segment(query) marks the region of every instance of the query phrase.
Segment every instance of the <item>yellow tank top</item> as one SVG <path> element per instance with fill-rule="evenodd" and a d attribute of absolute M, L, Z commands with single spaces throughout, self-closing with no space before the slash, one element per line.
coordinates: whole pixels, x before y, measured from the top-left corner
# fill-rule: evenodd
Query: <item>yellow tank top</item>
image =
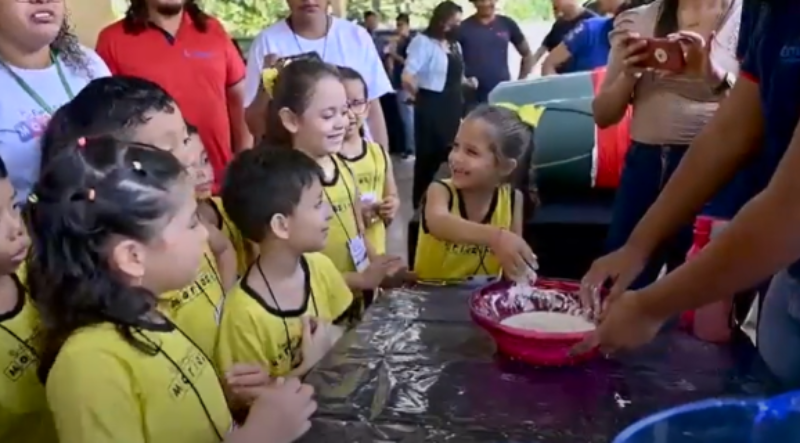
<path fill-rule="evenodd" d="M 288 374 L 302 363 L 301 343 L 302 339 L 302 316 L 312 316 L 338 324 L 348 313 L 353 303 L 353 296 L 342 276 L 328 257 L 320 253 L 304 254 L 301 264 L 305 271 L 307 288 L 305 304 L 298 310 L 277 310 L 264 303 L 262 296 L 254 291 L 243 278 L 226 298 L 216 357 L 216 362 L 220 371 L 224 372 L 236 363 L 259 363 L 269 368 L 271 376 L 282 376 Z M 259 278 L 258 270 L 251 267 L 247 274 Z"/>
<path fill-rule="evenodd" d="M 348 242 L 359 235 L 356 210 L 354 203 L 357 193 L 357 189 L 353 173 L 338 156 L 332 156 L 335 166 L 334 177 L 328 182 L 323 182 L 325 197 L 331 208 L 332 216 L 329 222 L 328 238 L 323 253 L 331 259 L 338 270 L 342 273 L 356 272 L 356 268 L 349 251 Z"/>
<path fill-rule="evenodd" d="M 500 275 L 501 269 L 500 264 L 488 248 L 474 245 L 452 243 L 437 239 L 427 231 L 423 214 L 421 219 L 415 257 L 415 270 L 420 280 L 437 281 L 456 281 L 475 278 L 496 277 Z M 489 210 L 482 223 L 504 229 L 510 229 L 513 217 L 514 191 L 510 185 L 503 185 L 496 190 Z M 465 206 L 459 192 L 452 184 L 450 180 L 442 180 L 437 182 L 445 185 L 450 192 L 450 213 L 467 219 Z"/>
<path fill-rule="evenodd" d="M 212 197 L 209 201 L 211 207 L 216 213 L 220 223 L 217 227 L 230 241 L 235 249 L 237 260 L 237 272 L 240 276 L 244 274 L 249 266 L 250 256 L 249 245 L 246 240 L 230 219 L 225 211 L 220 197 Z"/>
<path fill-rule="evenodd" d="M 232 419 L 214 366 L 197 346 L 171 323 L 135 329 L 132 336 L 143 344 L 155 349 L 152 354 L 133 347 L 111 324 L 103 324 L 81 329 L 72 334 L 61 349 L 49 373 L 46 385 L 47 399 L 58 429 L 60 443 L 146 442 L 151 443 L 220 443 L 232 427 Z"/>
<path fill-rule="evenodd" d="M 180 290 L 167 293 L 162 295 L 159 305 L 160 310 L 166 315 L 208 356 L 213 356 L 217 338 L 220 316 L 225 293 L 213 254 L 207 247 L 196 279 L 192 284 Z"/>
<path fill-rule="evenodd" d="M 384 149 L 379 144 L 364 140 L 363 145 L 363 150 L 361 154 L 352 158 L 340 157 L 348 166 L 355 176 L 361 196 L 362 202 L 373 201 L 378 203 L 382 200 L 386 183 L 388 162 Z M 386 225 L 379 220 L 367 227 L 365 233 L 366 238 L 378 254 L 384 254 L 386 250 Z"/>
<path fill-rule="evenodd" d="M 14 276 L 18 298 L 16 306 L 10 311 L 0 315 L 0 369 L 3 373 L 0 377 L 0 442 L 29 443 L 56 443 L 55 430 L 46 400 L 45 391 L 37 376 L 40 350 L 40 319 L 37 311 L 27 296 L 27 292 L 20 278 Z"/>

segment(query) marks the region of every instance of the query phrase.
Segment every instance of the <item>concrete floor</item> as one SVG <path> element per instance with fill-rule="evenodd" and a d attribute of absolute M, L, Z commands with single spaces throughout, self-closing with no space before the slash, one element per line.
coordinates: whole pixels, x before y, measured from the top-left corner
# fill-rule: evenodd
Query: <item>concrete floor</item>
<path fill-rule="evenodd" d="M 407 252 L 408 224 L 413 214 L 411 198 L 413 171 L 413 161 L 405 161 L 393 156 L 393 161 L 395 177 L 397 182 L 401 206 L 397 217 L 389 227 L 387 235 L 387 250 L 389 254 L 398 255 L 407 260 L 408 256 Z"/>

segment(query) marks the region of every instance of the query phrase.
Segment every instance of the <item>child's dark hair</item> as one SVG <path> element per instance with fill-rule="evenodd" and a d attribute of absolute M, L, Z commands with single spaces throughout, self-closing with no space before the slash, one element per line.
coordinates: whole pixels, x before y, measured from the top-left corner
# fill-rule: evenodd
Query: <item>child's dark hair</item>
<path fill-rule="evenodd" d="M 0 157 L 0 180 L 8 178 L 8 172 L 7 167 L 2 157 Z"/>
<path fill-rule="evenodd" d="M 322 177 L 322 170 L 316 162 L 304 153 L 287 147 L 271 147 L 262 145 L 254 149 L 241 151 L 228 166 L 222 191 L 222 199 L 225 210 L 233 223 L 242 233 L 245 238 L 256 243 L 263 241 L 267 234 L 270 222 L 275 215 L 280 214 L 291 215 L 300 201 L 303 191 Z"/>
<path fill-rule="evenodd" d="M 198 127 L 192 124 L 185 120 L 185 124 L 187 129 L 187 133 L 190 137 L 191 136 L 199 135 L 199 131 Z"/>
<path fill-rule="evenodd" d="M 122 76 L 113 76 L 94 79 L 76 95 L 73 100 L 59 109 L 53 116 L 43 136 L 41 145 L 42 153 L 41 168 L 45 168 L 50 160 L 66 145 L 73 144 L 78 137 L 94 137 L 102 135 L 112 135 L 125 140 L 127 131 L 146 123 L 150 118 L 148 114 L 152 112 L 175 112 L 177 106 L 173 98 L 160 86 L 150 81 L 136 77 Z"/>
<path fill-rule="evenodd" d="M 31 280 L 31 294 L 38 306 L 45 326 L 44 345 L 39 372 L 40 378 L 44 381 L 63 343 L 76 329 L 106 322 L 114 324 L 125 339 L 145 352 L 155 352 L 133 336 L 133 329 L 146 324 L 144 318 L 156 305 L 156 296 L 146 289 L 132 286 L 109 266 L 109 243 L 113 238 L 124 237 L 147 241 L 159 235 L 175 210 L 175 202 L 171 194 L 172 185 L 184 175 L 184 169 L 172 154 L 148 145 L 118 141 L 110 136 L 85 140 L 54 157 L 34 188 L 25 216 L 33 242 L 29 262 L 29 273 L 37 277 Z"/>
<path fill-rule="evenodd" d="M 368 95 L 367 85 L 362 75 L 356 70 L 352 68 L 343 66 L 336 66 L 342 80 L 359 81 L 363 86 L 364 92 L 364 96 L 367 97 Z"/>
<path fill-rule="evenodd" d="M 307 109 L 317 82 L 326 77 L 341 78 L 336 67 L 315 59 L 299 59 L 283 67 L 277 78 L 271 94 L 268 113 L 267 129 L 265 139 L 269 144 L 277 146 L 291 146 L 292 138 L 280 119 L 279 112 L 282 108 L 287 108 L 297 115 L 301 115 Z"/>

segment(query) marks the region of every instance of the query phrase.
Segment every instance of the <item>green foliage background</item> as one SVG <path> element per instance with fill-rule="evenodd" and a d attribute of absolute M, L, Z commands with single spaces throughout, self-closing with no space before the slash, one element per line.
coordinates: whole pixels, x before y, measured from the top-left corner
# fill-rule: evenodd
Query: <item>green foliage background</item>
<path fill-rule="evenodd" d="M 285 0 L 201 0 L 202 8 L 222 20 L 233 35 L 240 37 L 253 36 L 266 26 L 285 16 L 287 9 Z M 347 8 L 348 16 L 352 18 L 359 18 L 364 11 L 371 10 L 379 12 L 390 24 L 398 13 L 407 12 L 412 14 L 412 26 L 423 26 L 427 15 L 440 0 L 349 0 Z M 498 8 L 505 14 L 519 21 L 551 19 L 551 0 L 499 0 Z M 466 13 L 471 14 L 474 9 L 468 0 L 455 0 L 463 6 Z"/>

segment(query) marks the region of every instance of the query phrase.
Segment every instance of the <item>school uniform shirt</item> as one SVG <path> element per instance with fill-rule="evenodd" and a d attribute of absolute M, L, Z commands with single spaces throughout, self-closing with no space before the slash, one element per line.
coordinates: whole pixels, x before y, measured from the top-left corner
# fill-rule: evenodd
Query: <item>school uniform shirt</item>
<path fill-rule="evenodd" d="M 80 46 L 81 56 L 85 61 L 85 67 L 72 67 L 63 53 L 56 55 L 54 64 L 44 69 L 23 69 L 0 63 L 0 125 L 0 156 L 6 164 L 12 185 L 17 192 L 16 203 L 23 203 L 38 179 L 41 159 L 40 140 L 53 113 L 76 95 L 93 79 L 109 76 L 110 72 L 103 60 L 91 49 Z M 27 86 L 33 93 L 26 91 Z"/>
<path fill-rule="evenodd" d="M 330 181 L 323 181 L 324 196 L 331 209 L 333 215 L 330 219 L 329 224 L 328 238 L 323 253 L 332 260 L 336 268 L 342 273 L 356 272 L 355 264 L 351 256 L 348 243 L 361 235 L 358 228 L 357 219 L 360 215 L 356 213 L 357 209 L 354 204 L 358 194 L 355 176 L 344 161 L 337 156 L 332 156 L 335 166 L 334 175 Z"/>
<path fill-rule="evenodd" d="M 500 275 L 502 268 L 494 255 L 487 247 L 474 245 L 454 243 L 437 239 L 427 229 L 423 211 L 421 220 L 415 258 L 415 271 L 421 281 L 455 281 L 473 278 L 496 277 Z M 491 202 L 489 210 L 481 223 L 504 229 L 511 229 L 514 209 L 514 189 L 509 185 L 503 185 L 497 188 Z M 450 194 L 449 206 L 451 214 L 467 219 L 466 208 L 460 191 L 454 187 L 450 180 L 437 181 L 447 188 Z"/>
<path fill-rule="evenodd" d="M 232 421 L 219 379 L 211 362 L 180 330 L 170 323 L 137 328 L 132 336 L 143 345 L 154 348 L 152 353 L 136 348 L 120 334 L 115 325 L 107 323 L 80 329 L 70 336 L 61 349 L 49 373 L 46 383 L 47 400 L 54 416 L 60 443 L 219 443 L 232 428 Z"/>
<path fill-rule="evenodd" d="M 207 247 L 196 278 L 193 283 L 180 290 L 170 292 L 161 296 L 159 302 L 159 309 L 173 321 L 200 349 L 206 356 L 213 356 L 217 339 L 218 329 L 225 293 L 215 259 Z"/>
<path fill-rule="evenodd" d="M 50 412 L 47 406 L 45 391 L 37 376 L 40 351 L 40 319 L 37 311 L 27 296 L 27 292 L 19 277 L 15 276 L 18 298 L 16 306 L 10 311 L 0 315 L 0 368 L 2 372 L 0 379 L 0 442 L 27 443 L 56 443 L 55 430 Z"/>
<path fill-rule="evenodd" d="M 339 157 L 349 167 L 356 179 L 362 202 L 366 198 L 371 199 L 375 202 L 380 202 L 383 198 L 386 183 L 388 163 L 385 151 L 379 144 L 364 140 L 361 154 L 351 158 L 347 158 L 341 155 Z M 386 226 L 381 219 L 367 227 L 365 231 L 365 236 L 378 254 L 386 254 Z"/>
<path fill-rule="evenodd" d="M 333 65 L 349 67 L 359 72 L 366 82 L 369 102 L 393 91 L 387 72 L 370 35 L 362 26 L 337 17 L 330 17 L 329 28 L 325 38 L 309 40 L 294 33 L 286 18 L 269 26 L 257 35 L 249 48 L 245 84 L 245 106 L 249 106 L 255 98 L 261 83 L 261 74 L 265 57 L 272 54 L 280 58 L 312 52 L 316 52 L 323 61 Z M 369 138 L 369 128 L 367 124 L 365 131 Z"/>
<path fill-rule="evenodd" d="M 249 245 L 247 241 L 233 223 L 230 219 L 225 211 L 220 197 L 213 197 L 207 201 L 215 212 L 219 221 L 217 228 L 229 239 L 236 252 L 237 262 L 237 271 L 238 275 L 243 275 L 246 271 L 249 265 Z"/>
<path fill-rule="evenodd" d="M 277 309 L 266 304 L 263 298 L 272 294 L 257 294 L 247 283 L 244 277 L 226 299 L 216 357 L 217 367 L 224 372 L 235 363 L 259 363 L 269 368 L 271 376 L 284 376 L 302 364 L 302 316 L 311 316 L 338 324 L 345 319 L 353 302 L 353 297 L 342 276 L 330 260 L 322 253 L 309 253 L 300 258 L 305 278 L 305 301 L 299 309 L 289 310 Z M 272 302 L 280 307 L 280 302 L 276 299 Z M 251 268 L 248 273 L 257 272 Z"/>
<path fill-rule="evenodd" d="M 142 32 L 130 33 L 125 31 L 124 20 L 117 21 L 101 31 L 98 37 L 97 50 L 113 74 L 135 76 L 150 80 L 165 89 L 178 105 L 185 119 L 197 127 L 213 168 L 216 187 L 221 185 L 225 167 L 232 157 L 231 128 L 228 107 L 228 89 L 244 80 L 245 72 L 244 62 L 227 32 L 217 19 L 209 16 L 206 21 L 207 29 L 203 32 L 195 26 L 188 13 L 184 12 L 178 32 L 173 35 L 151 23 Z"/>

